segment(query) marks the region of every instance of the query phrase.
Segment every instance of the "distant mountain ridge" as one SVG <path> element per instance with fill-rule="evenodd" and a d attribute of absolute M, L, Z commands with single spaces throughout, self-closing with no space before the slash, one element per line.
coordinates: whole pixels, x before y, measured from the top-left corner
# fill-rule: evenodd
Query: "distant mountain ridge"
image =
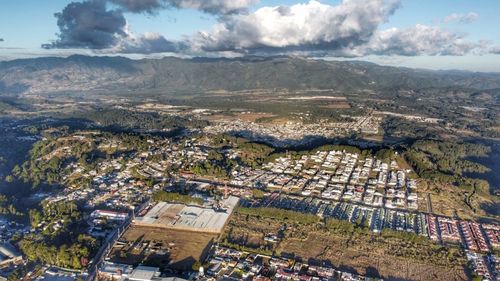
<path fill-rule="evenodd" d="M 65 58 L 50 57 L 31 59 L 23 59 L 0 62 L 0 95 L 14 95 L 65 92 L 115 92 L 132 91 L 171 92 L 225 90 L 270 89 L 280 88 L 287 89 L 304 89 L 311 88 L 344 90 L 360 90 L 367 89 L 378 90 L 399 88 L 404 89 L 418 89 L 432 87 L 462 87 L 480 90 L 500 88 L 500 73 L 483 73 L 459 71 L 435 71 L 385 66 L 359 61 L 333 61 L 315 60 L 296 57 L 272 57 L 268 58 L 256 57 L 229 59 L 200 58 L 184 59 L 169 57 L 158 59 L 148 59 L 134 60 L 122 57 L 99 57 L 75 55 Z"/>

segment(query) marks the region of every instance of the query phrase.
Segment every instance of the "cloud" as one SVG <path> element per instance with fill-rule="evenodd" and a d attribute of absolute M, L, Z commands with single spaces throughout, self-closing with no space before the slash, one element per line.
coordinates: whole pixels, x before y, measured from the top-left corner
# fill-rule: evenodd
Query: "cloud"
<path fill-rule="evenodd" d="M 188 8 L 200 10 L 207 13 L 218 14 L 228 14 L 241 12 L 250 6 L 256 4 L 260 2 L 260 0 L 169 0 L 168 3 L 174 7 L 179 8 Z"/>
<path fill-rule="evenodd" d="M 117 5 L 125 10 L 129 12 L 138 13 L 146 12 L 147 13 L 153 13 L 160 9 L 165 8 L 165 4 L 164 1 L 160 0 L 111 0 L 109 1 Z"/>
<path fill-rule="evenodd" d="M 498 46 L 494 46 L 489 49 L 489 53 L 495 54 L 499 54 L 500 56 L 500 45 Z"/>
<path fill-rule="evenodd" d="M 131 34 L 127 37 L 122 40 L 115 46 L 110 50 L 106 50 L 114 53 L 133 53 L 148 54 L 170 52 L 178 52 L 182 48 L 182 44 L 170 41 L 166 39 L 158 33 L 148 32 L 142 35 L 137 35 Z"/>
<path fill-rule="evenodd" d="M 369 40 L 380 24 L 386 22 L 388 18 L 399 6 L 399 1 L 372 0 L 368 1 L 358 0 L 344 0 L 341 4 L 334 6 L 323 4 L 317 1 L 310 1 L 305 4 L 298 4 L 290 6 L 264 7 L 250 14 L 240 14 L 223 17 L 217 25 L 209 32 L 200 32 L 191 42 L 195 50 L 204 51 L 249 51 L 270 48 L 278 49 L 283 48 L 299 49 L 319 47 L 323 49 L 338 49 L 354 44 L 358 45 Z"/>
<path fill-rule="evenodd" d="M 45 48 L 78 48 L 101 49 L 108 48 L 114 46 L 125 33 L 126 20 L 121 12 L 117 10 L 107 10 L 105 1 L 95 0 L 81 2 L 74 2 L 69 4 L 60 12 L 55 14 L 60 32 L 58 35 L 58 39 L 49 44 L 42 45 Z"/>
<path fill-rule="evenodd" d="M 440 27 L 417 24 L 416 26 L 404 29 L 393 28 L 379 31 L 375 33 L 371 40 L 367 43 L 344 51 L 345 55 L 356 56 L 362 56 L 370 54 L 379 55 L 396 55 L 407 56 L 430 55 L 452 55 L 459 56 L 467 54 L 477 49 L 481 49 L 483 44 L 479 43 L 472 43 L 465 41 L 462 35 L 443 30 Z"/>
<path fill-rule="evenodd" d="M 167 8 L 194 9 L 213 14 L 228 14 L 237 13 L 243 11 L 250 6 L 259 3 L 261 0 L 109 0 L 113 3 L 127 11 L 136 13 L 140 13 L 144 12 L 152 14 L 161 9 Z"/>
<path fill-rule="evenodd" d="M 129 31 L 126 20 L 121 10 L 117 9 L 111 10 L 107 9 L 105 0 L 90 0 L 83 2 L 74 2 L 67 5 L 62 12 L 55 14 L 60 33 L 56 34 L 58 38 L 50 43 L 41 46 L 46 49 L 61 49 L 78 48 L 96 50 L 104 52 L 145 53 L 147 54 L 157 52 L 169 52 L 174 50 L 174 44 L 157 33 L 147 33 L 143 35 L 137 35 Z"/>
<path fill-rule="evenodd" d="M 445 17 L 443 20 L 446 23 L 453 22 L 457 22 L 466 24 L 474 22 L 480 16 L 476 13 L 474 12 L 470 12 L 466 14 L 463 14 L 453 13 Z"/>
<path fill-rule="evenodd" d="M 167 52 L 192 55 L 224 56 L 294 54 L 313 56 L 357 57 L 371 55 L 393 56 L 444 55 L 462 55 L 481 52 L 500 53 L 499 49 L 490 48 L 489 43 L 482 42 L 476 43 L 465 41 L 465 35 L 445 30 L 439 27 L 419 24 L 409 28 L 392 28 L 381 30 L 380 26 L 400 7 L 400 0 L 344 0 L 337 5 L 324 4 L 314 0 L 305 3 L 288 6 L 263 7 L 251 13 L 234 13 L 259 0 L 142 0 L 87 0 L 68 4 L 61 12 L 56 14 L 60 31 L 56 40 L 49 44 L 42 45 L 46 48 L 73 48 L 88 49 L 101 53 L 125 53 L 150 54 Z M 181 41 L 170 41 L 158 33 L 152 32 L 137 34 L 131 32 L 124 16 L 124 12 L 143 13 L 153 14 L 160 9 L 169 7 L 197 9 L 206 12 L 219 14 L 218 22 L 211 30 L 200 32 Z M 454 20 L 470 20 L 478 15 L 469 13 L 465 16 L 456 15 Z M 108 5 L 111 1 L 115 5 Z"/>
<path fill-rule="evenodd" d="M 221 18 L 212 30 L 207 32 L 201 32 L 190 40 L 194 52 L 230 52 L 244 54 L 266 55 L 273 54 L 296 54 L 314 56 L 358 57 L 370 55 L 397 56 L 440 55 L 449 55 L 460 56 L 475 52 L 479 53 L 485 49 L 487 44 L 467 42 L 462 34 L 451 32 L 436 26 L 418 24 L 413 27 L 403 29 L 395 28 L 381 30 L 380 26 L 392 15 L 399 6 L 399 1 L 372 0 L 368 1 L 354 0 L 344 0 L 339 5 L 333 6 L 314 1 L 290 6 L 266 7 L 257 10 L 253 13 L 233 15 Z"/>

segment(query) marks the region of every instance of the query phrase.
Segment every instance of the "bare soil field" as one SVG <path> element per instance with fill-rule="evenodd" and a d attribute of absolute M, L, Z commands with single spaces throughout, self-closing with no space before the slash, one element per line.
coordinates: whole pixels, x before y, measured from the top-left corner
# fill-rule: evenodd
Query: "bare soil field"
<path fill-rule="evenodd" d="M 346 102 L 338 101 L 340 102 L 328 102 L 328 103 L 324 105 L 320 105 L 320 107 L 330 109 L 347 109 L 351 108 L 350 104 Z"/>
<path fill-rule="evenodd" d="M 379 247 L 368 243 L 359 243 L 334 235 L 324 235 L 313 232 L 305 239 L 287 239 L 280 246 L 278 251 L 288 253 L 292 253 L 306 261 L 312 259 L 320 261 L 328 261 L 335 267 L 343 270 L 356 272 L 363 275 L 368 275 L 374 277 L 382 277 L 388 280 L 468 280 L 466 273 L 462 267 L 457 267 L 449 268 L 420 262 L 394 256 L 392 252 L 386 251 L 383 246 Z"/>
<path fill-rule="evenodd" d="M 305 224 L 287 220 L 283 221 L 277 219 L 259 216 L 246 215 L 235 213 L 231 219 L 222 240 L 230 245 L 240 245 L 247 249 L 253 249 L 257 252 L 267 253 L 272 252 L 289 257 L 293 256 L 302 261 L 322 264 L 326 263 L 343 270 L 360 274 L 364 274 L 374 277 L 380 277 L 388 280 L 469 280 L 465 268 L 466 260 L 459 248 L 451 248 L 443 247 L 428 239 L 421 237 L 415 240 L 407 240 L 397 237 L 375 234 L 367 230 L 363 231 L 346 232 L 314 224 Z M 270 233 L 277 234 L 283 225 L 287 225 L 283 237 L 278 243 L 271 243 L 264 241 L 264 236 Z"/>
<path fill-rule="evenodd" d="M 217 235 L 197 232 L 190 232 L 166 229 L 135 226 L 131 226 L 123 235 L 120 241 L 127 241 L 124 246 L 117 247 L 115 246 L 109 256 L 113 261 L 136 265 L 142 263 L 166 268 L 181 269 L 181 270 L 190 269 L 194 262 L 202 260 L 206 255 L 211 245 L 217 237 Z"/>
<path fill-rule="evenodd" d="M 440 184 L 422 180 L 419 183 L 419 191 L 422 195 L 427 193 L 429 193 L 431 198 L 433 213 L 440 215 L 452 217 L 456 215 L 462 219 L 470 220 L 488 217 L 499 219 L 489 214 L 481 207 L 484 204 L 495 204 L 495 199 L 488 194 L 484 194 L 480 192 L 475 193 L 471 201 L 473 209 L 466 204 L 465 203 L 465 197 L 469 195 L 458 188 L 445 184 Z M 427 211 L 426 207 L 421 210 Z M 423 198 L 427 198 L 426 194 Z M 421 203 L 419 206 L 423 206 Z"/>
<path fill-rule="evenodd" d="M 275 117 L 276 115 L 268 113 L 257 113 L 251 112 L 253 113 L 242 113 L 237 115 L 238 118 L 245 121 L 254 122 L 258 119 L 261 118 L 268 118 Z"/>

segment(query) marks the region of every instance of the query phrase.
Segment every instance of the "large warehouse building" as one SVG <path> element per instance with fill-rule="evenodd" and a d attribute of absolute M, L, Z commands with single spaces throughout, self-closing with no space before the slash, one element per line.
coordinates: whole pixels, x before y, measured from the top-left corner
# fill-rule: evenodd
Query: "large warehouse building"
<path fill-rule="evenodd" d="M 135 217 L 134 224 L 138 226 L 159 227 L 183 230 L 195 231 L 211 233 L 221 233 L 228 219 L 238 202 L 239 197 L 230 196 L 221 202 L 221 210 L 215 210 L 214 208 L 174 203 L 160 202 L 153 207 L 142 217 Z"/>

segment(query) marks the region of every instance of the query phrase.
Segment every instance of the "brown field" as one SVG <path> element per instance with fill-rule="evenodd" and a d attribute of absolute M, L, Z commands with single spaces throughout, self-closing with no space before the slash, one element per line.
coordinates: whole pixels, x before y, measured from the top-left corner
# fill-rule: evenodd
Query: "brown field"
<path fill-rule="evenodd" d="M 279 251 L 289 253 L 293 253 L 304 260 L 312 259 L 322 261 L 326 260 L 332 263 L 333 266 L 347 271 L 354 271 L 360 274 L 377 277 L 383 277 L 388 280 L 396 280 L 400 279 L 409 280 L 468 280 L 467 276 L 463 268 L 448 268 L 397 257 L 393 256 L 392 253 L 384 251 L 384 247 L 377 248 L 372 245 L 358 243 L 333 235 L 327 235 L 311 232 L 306 239 L 289 239 L 280 245 Z"/>
<path fill-rule="evenodd" d="M 205 117 L 210 121 L 222 121 L 233 120 L 237 117 L 228 115 L 220 114 L 215 114 Z"/>
<path fill-rule="evenodd" d="M 435 214 L 453 217 L 456 215 L 461 219 L 470 220 L 489 217 L 490 218 L 499 219 L 492 214 L 488 214 L 481 206 L 484 205 L 495 204 L 496 200 L 495 197 L 491 197 L 489 194 L 481 192 L 476 192 L 472 198 L 471 202 L 473 209 L 466 204 L 464 200 L 467 195 L 467 193 L 460 189 L 454 186 L 446 184 L 439 184 L 424 180 L 419 180 L 419 192 L 423 198 L 427 198 L 426 193 L 430 193 L 432 205 L 432 210 Z M 422 202 L 418 204 L 424 208 L 420 209 L 427 211 L 426 202 Z"/>
<path fill-rule="evenodd" d="M 270 118 L 265 122 L 263 124 L 267 123 L 278 124 L 284 124 L 291 120 L 283 117 L 278 117 L 277 115 L 269 113 L 251 113 L 235 113 L 234 115 L 222 114 L 216 114 L 206 117 L 210 121 L 229 121 L 233 120 L 238 119 L 249 122 L 254 122 L 261 118 Z"/>
<path fill-rule="evenodd" d="M 255 252 L 283 254 L 285 256 L 294 256 L 298 259 L 307 262 L 329 263 L 336 268 L 350 272 L 383 278 L 387 280 L 469 280 L 465 268 L 466 260 L 459 248 L 444 248 L 428 239 L 413 242 L 394 237 L 386 237 L 369 232 L 358 232 L 346 233 L 328 229 L 314 224 L 309 225 L 288 221 L 281 221 L 277 219 L 254 216 L 249 216 L 236 213 L 232 218 L 221 240 L 228 245 L 240 245 L 248 249 L 254 249 Z M 264 241 L 264 236 L 269 233 L 277 233 L 283 224 L 287 225 L 283 239 L 278 243 L 271 244 Z"/>
<path fill-rule="evenodd" d="M 109 256 L 112 261 L 136 265 L 141 263 L 165 268 L 182 269 L 180 270 L 190 269 L 193 263 L 204 259 L 211 245 L 217 237 L 217 235 L 204 233 L 181 231 L 148 227 L 131 226 L 123 235 L 120 241 L 126 241 L 126 245 L 122 247 L 115 245 Z"/>
<path fill-rule="evenodd" d="M 245 121 L 255 122 L 257 119 L 262 118 L 266 118 L 275 117 L 276 115 L 268 113 L 255 113 L 251 112 L 253 113 L 242 113 L 237 115 L 238 118 Z"/>
<path fill-rule="evenodd" d="M 321 105 L 320 107 L 330 109 L 350 109 L 351 107 L 349 103 L 340 101 L 338 102 L 329 102 L 329 103 L 325 105 Z"/>

